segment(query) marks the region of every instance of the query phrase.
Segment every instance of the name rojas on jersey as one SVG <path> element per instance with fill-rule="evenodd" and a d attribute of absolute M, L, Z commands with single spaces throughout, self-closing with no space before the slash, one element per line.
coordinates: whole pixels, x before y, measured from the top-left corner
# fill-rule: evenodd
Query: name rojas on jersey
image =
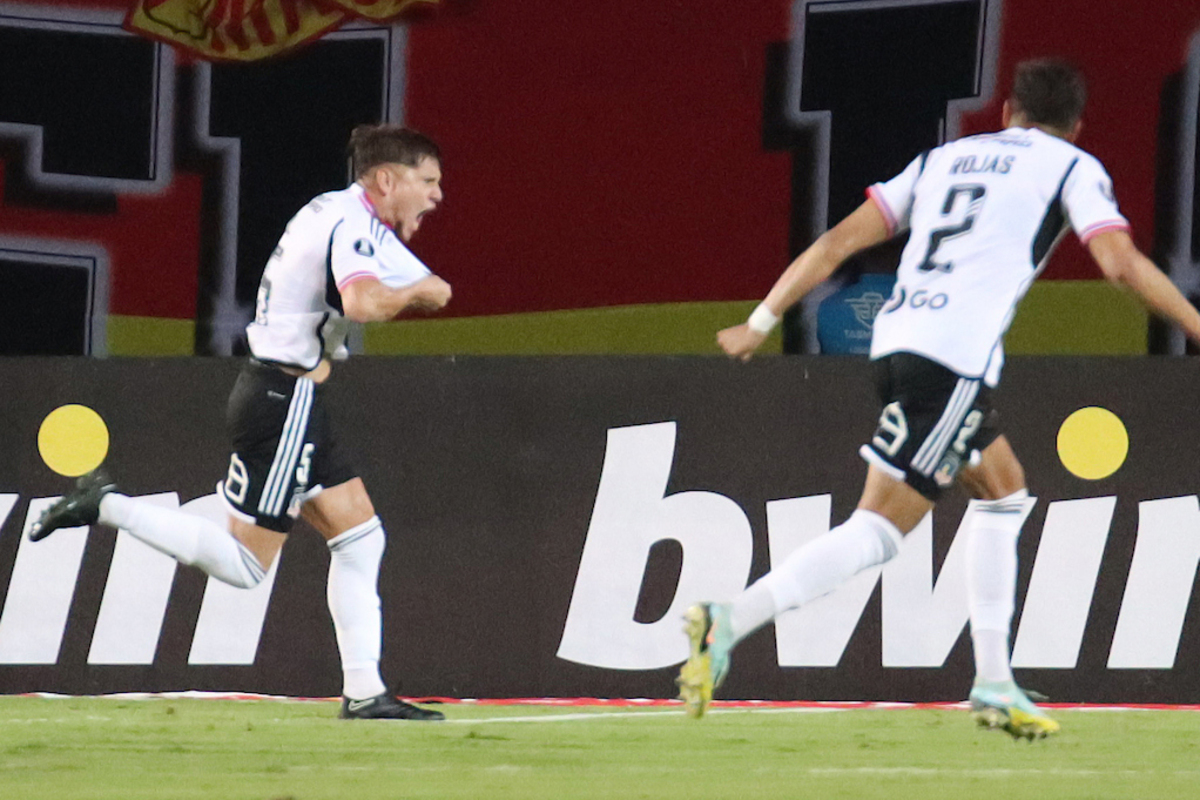
<path fill-rule="evenodd" d="M 894 291 L 874 321 L 871 358 L 898 352 L 914 352 L 936 361 L 964 376 L 997 385 L 1003 362 L 1002 340 L 1018 305 L 1068 226 L 1085 242 L 1102 231 L 1129 228 L 1117 206 L 1109 176 L 1098 160 L 1066 141 L 1036 129 L 1011 128 L 1002 132 L 965 137 L 922 154 L 891 180 L 870 186 L 867 194 L 877 204 L 892 232 L 911 232 L 901 258 Z"/>
<path fill-rule="evenodd" d="M 264 270 L 257 298 L 255 319 L 246 327 L 250 351 L 257 359 L 311 370 L 325 357 L 341 360 L 347 357 L 346 338 L 349 324 L 343 314 L 340 291 L 358 279 L 373 278 L 394 289 L 411 285 L 432 273 L 401 241 L 394 231 L 378 219 L 362 185 L 354 184 L 346 189 L 316 196 L 292 218 Z"/>

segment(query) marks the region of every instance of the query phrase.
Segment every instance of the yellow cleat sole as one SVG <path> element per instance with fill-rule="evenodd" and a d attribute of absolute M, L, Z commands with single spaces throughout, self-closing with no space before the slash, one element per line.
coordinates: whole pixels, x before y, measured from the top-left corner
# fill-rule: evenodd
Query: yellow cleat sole
<path fill-rule="evenodd" d="M 708 616 L 701 606 L 692 606 L 686 611 L 684 631 L 689 638 L 689 657 L 682 667 L 676 682 L 679 689 L 679 699 L 684 702 L 686 714 L 693 718 L 701 718 L 711 703 L 713 691 L 713 682 L 710 654 L 704 650 L 704 638 L 707 634 Z"/>
<path fill-rule="evenodd" d="M 973 712 L 972 716 L 981 727 L 993 730 L 1002 730 L 1008 733 L 1015 739 L 1025 739 L 1029 740 L 1042 739 L 1059 732 L 1062 727 L 1055 720 L 1045 717 L 1030 715 L 1017 709 L 1007 711 L 993 707 L 986 707 Z"/>

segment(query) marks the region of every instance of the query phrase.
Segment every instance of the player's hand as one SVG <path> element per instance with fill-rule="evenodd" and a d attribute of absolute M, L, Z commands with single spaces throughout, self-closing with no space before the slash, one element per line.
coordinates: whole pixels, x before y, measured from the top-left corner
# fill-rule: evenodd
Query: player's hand
<path fill-rule="evenodd" d="M 731 357 L 747 362 L 766 339 L 766 335 L 750 329 L 746 323 L 721 330 L 717 335 L 718 345 Z"/>
<path fill-rule="evenodd" d="M 446 281 L 436 275 L 429 275 L 411 286 L 412 295 L 410 302 L 410 308 L 423 311 L 437 311 L 445 307 L 452 295 L 451 287 Z"/>

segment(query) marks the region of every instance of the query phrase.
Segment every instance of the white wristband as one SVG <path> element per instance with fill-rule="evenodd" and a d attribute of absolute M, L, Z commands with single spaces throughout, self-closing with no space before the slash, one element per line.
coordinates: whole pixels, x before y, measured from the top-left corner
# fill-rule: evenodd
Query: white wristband
<path fill-rule="evenodd" d="M 747 324 L 750 329 L 763 335 L 769 334 L 778 322 L 779 318 L 764 303 L 760 303 L 748 318 Z"/>

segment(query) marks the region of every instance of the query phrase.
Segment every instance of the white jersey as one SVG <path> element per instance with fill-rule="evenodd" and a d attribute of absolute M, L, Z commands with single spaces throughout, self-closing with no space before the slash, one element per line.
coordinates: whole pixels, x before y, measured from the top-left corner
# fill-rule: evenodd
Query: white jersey
<path fill-rule="evenodd" d="M 938 362 L 964 377 L 983 378 L 988 385 L 996 386 L 1003 361 L 1002 338 L 1019 303 L 1069 224 L 1084 243 L 1102 231 L 1129 228 L 1115 201 L 1110 178 L 1098 160 L 1068 142 L 1036 129 L 1010 128 L 1005 131 L 968 137 L 940 146 L 916 158 L 900 175 L 866 190 L 885 216 L 892 234 L 907 229 L 912 233 L 900 260 L 894 292 L 875 319 L 870 358 L 898 352 L 916 353 Z"/>
<path fill-rule="evenodd" d="M 292 218 L 266 266 L 258 294 L 255 320 L 246 328 L 250 350 L 255 359 L 312 370 L 325 357 L 344 359 L 348 353 L 345 344 L 348 322 L 342 315 L 341 290 L 356 280 L 372 277 L 393 288 L 403 288 L 429 275 L 430 271 L 400 240 L 394 231 L 377 218 L 362 186 L 355 183 L 345 190 L 326 193 L 314 198 Z"/>

